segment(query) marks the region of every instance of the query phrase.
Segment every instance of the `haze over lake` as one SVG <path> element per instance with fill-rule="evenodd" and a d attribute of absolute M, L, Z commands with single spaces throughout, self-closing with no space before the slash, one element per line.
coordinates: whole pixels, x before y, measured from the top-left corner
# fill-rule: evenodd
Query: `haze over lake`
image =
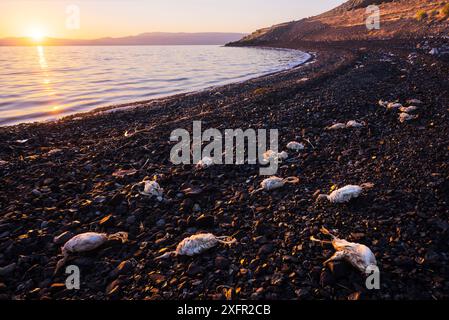
<path fill-rule="evenodd" d="M 9 125 L 26 122 L 53 120 L 74 113 L 89 111 L 95 108 L 177 94 L 240 81 L 289 68 L 302 63 L 308 58 L 308 54 L 299 51 L 289 50 L 250 48 L 232 48 L 217 46 L 119 46 L 97 47 L 52 47 L 36 46 L 34 47 L 0 47 L 0 125 Z"/>

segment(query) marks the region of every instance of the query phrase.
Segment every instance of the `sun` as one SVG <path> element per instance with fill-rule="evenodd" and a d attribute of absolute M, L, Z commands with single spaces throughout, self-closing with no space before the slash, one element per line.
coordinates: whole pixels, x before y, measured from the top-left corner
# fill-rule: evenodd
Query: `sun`
<path fill-rule="evenodd" d="M 29 36 L 33 42 L 40 43 L 45 39 L 45 33 L 40 29 L 34 29 L 30 31 Z"/>

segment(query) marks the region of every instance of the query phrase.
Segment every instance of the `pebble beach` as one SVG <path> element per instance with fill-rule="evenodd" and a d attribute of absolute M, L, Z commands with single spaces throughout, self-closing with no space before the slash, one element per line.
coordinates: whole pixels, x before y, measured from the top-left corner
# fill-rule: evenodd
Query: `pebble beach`
<path fill-rule="evenodd" d="M 449 206 L 449 108 L 449 61 L 419 48 L 418 42 L 396 43 L 392 41 L 388 45 L 351 42 L 337 46 L 318 44 L 295 48 L 311 53 L 313 58 L 303 65 L 286 71 L 222 87 L 70 116 L 56 122 L 25 124 L 0 128 L 0 299 L 44 299 L 231 300 L 379 300 L 449 299 Z M 297 177 L 299 181 L 275 190 L 254 193 L 266 177 L 259 176 L 259 165 L 216 165 L 200 170 L 193 165 L 175 165 L 170 162 L 170 133 L 177 128 L 191 130 L 193 121 L 201 121 L 204 128 L 279 129 L 279 151 L 288 151 L 289 157 L 281 163 L 277 177 Z M 368 290 L 365 286 L 365 276 L 344 260 L 323 265 L 335 252 L 331 245 L 312 242 L 311 237 L 326 238 L 320 231 L 323 226 L 343 239 L 368 246 L 375 256 L 381 275 L 381 290 Z M 86 232 L 110 234 L 127 232 L 127 241 L 112 240 L 89 252 L 70 255 L 66 264 L 79 266 L 82 275 L 80 290 L 68 290 L 64 284 L 66 276 L 62 270 L 55 274 L 56 265 L 61 258 L 61 247 L 74 236 Z M 174 256 L 164 259 L 155 259 L 174 249 L 184 239 L 200 232 L 235 238 L 232 244 L 220 244 L 195 256 Z M 340 204 L 317 200 L 320 194 L 327 194 L 346 185 L 360 185 L 366 183 L 373 185 L 356 198 Z M 164 191 L 161 199 L 144 195 L 134 186 L 145 179 L 156 181 Z M 294 151 L 285 148 L 292 140 L 302 143 L 305 149 Z M 329 130 L 334 124 L 344 124 L 336 130 Z"/>

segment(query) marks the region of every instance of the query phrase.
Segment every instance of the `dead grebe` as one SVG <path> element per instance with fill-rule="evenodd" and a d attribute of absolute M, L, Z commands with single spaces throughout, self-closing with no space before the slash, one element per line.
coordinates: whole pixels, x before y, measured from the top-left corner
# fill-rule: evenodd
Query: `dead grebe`
<path fill-rule="evenodd" d="M 324 262 L 324 265 L 326 265 L 333 261 L 343 260 L 349 263 L 358 270 L 363 273 L 367 273 L 367 268 L 371 266 L 376 266 L 377 262 L 375 257 L 372 251 L 366 246 L 361 244 L 349 242 L 345 240 L 337 238 L 337 237 L 330 233 L 327 229 L 323 227 L 320 231 L 325 235 L 329 235 L 332 239 L 332 241 L 327 241 L 315 239 L 312 235 L 311 239 L 312 241 L 322 243 L 328 243 L 332 245 L 336 251 L 334 255 L 331 258 Z"/>
<path fill-rule="evenodd" d="M 224 244 L 228 245 L 235 244 L 236 240 L 229 237 L 218 237 L 210 233 L 204 234 L 197 234 L 184 239 L 178 244 L 176 250 L 166 253 L 156 258 L 156 260 L 167 258 L 174 256 L 194 256 L 202 253 L 220 244 Z"/>

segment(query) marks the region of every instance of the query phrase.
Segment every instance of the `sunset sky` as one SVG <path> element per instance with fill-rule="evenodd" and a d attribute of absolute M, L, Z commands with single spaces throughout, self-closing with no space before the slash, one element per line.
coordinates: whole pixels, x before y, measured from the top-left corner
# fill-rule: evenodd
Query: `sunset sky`
<path fill-rule="evenodd" d="M 0 0 L 0 38 L 11 37 L 38 37 L 79 38 L 85 39 L 111 36 L 115 37 L 139 34 L 145 32 L 242 32 L 249 33 L 257 29 L 279 23 L 298 19 L 321 13 L 346 1 L 344 0 L 71 0 Z M 80 11 L 80 28 L 67 28 L 67 21 L 70 14 L 66 12 L 69 5 L 77 5 Z"/>

